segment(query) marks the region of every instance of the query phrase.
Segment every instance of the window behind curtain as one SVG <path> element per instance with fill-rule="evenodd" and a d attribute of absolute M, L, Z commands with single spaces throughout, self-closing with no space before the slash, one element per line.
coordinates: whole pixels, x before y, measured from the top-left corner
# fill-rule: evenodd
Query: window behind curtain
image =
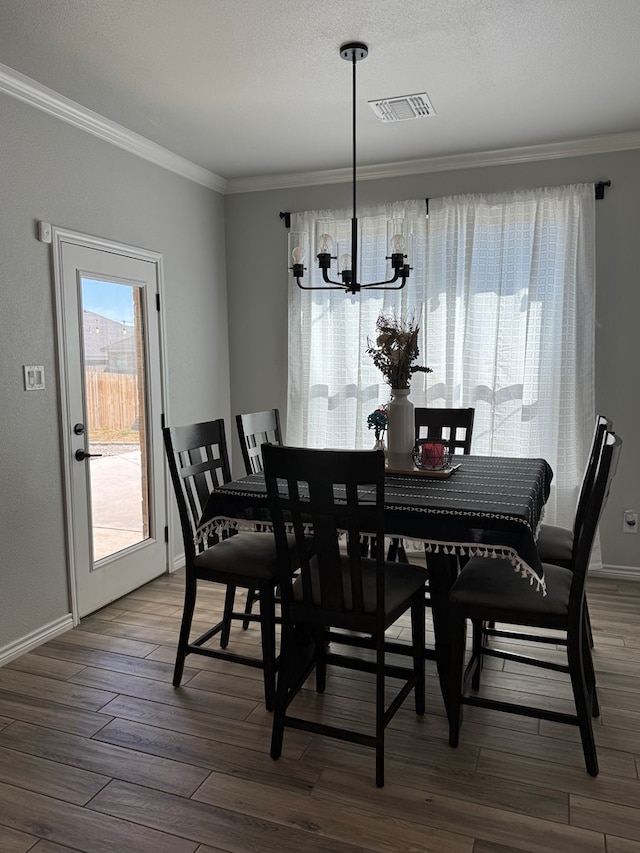
<path fill-rule="evenodd" d="M 316 447 L 372 447 L 374 435 L 366 430 L 366 415 L 389 398 L 389 390 L 364 350 L 380 311 L 415 316 L 421 324 L 421 363 L 433 367 L 433 373 L 415 375 L 410 399 L 418 406 L 475 406 L 476 412 L 472 453 L 546 457 L 554 471 L 554 490 L 547 506 L 547 520 L 570 526 L 593 427 L 594 415 L 594 190 L 592 184 L 498 194 L 461 196 L 430 200 L 428 226 L 423 200 L 358 210 L 364 243 L 362 281 L 378 280 L 386 275 L 386 220 L 403 215 L 410 220 L 414 238 L 407 247 L 413 272 L 403 291 L 364 292 L 354 297 L 339 291 L 301 291 L 290 280 L 288 443 Z M 350 211 L 321 211 L 295 215 L 292 228 L 312 233 L 315 220 L 333 218 L 349 228 Z"/>

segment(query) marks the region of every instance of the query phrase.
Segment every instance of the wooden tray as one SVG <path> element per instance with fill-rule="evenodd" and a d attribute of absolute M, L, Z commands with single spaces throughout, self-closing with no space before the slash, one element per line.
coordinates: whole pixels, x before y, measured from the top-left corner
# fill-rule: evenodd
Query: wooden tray
<path fill-rule="evenodd" d="M 452 476 L 460 466 L 460 462 L 456 464 L 448 466 L 447 468 L 434 470 L 427 470 L 415 468 L 411 469 L 403 469 L 385 468 L 385 474 L 399 475 L 413 477 L 421 477 L 431 479 L 446 479 Z"/>

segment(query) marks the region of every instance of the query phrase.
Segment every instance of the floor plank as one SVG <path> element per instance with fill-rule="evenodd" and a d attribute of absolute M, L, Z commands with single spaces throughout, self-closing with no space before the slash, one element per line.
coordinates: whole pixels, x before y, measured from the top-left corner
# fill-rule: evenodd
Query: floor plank
<path fill-rule="evenodd" d="M 581 796 L 570 795 L 570 821 L 572 825 L 590 829 L 607 834 L 618 834 L 625 838 L 640 842 L 640 802 L 636 808 L 617 803 L 607 802 Z"/>
<path fill-rule="evenodd" d="M 38 841 L 35 836 L 26 834 L 15 830 L 3 825 L 0 816 L 0 850 L 4 853 L 24 853 L 35 849 L 34 845 Z"/>
<path fill-rule="evenodd" d="M 0 733 L 0 756 L 10 750 L 20 752 L 58 764 L 62 770 L 67 766 L 94 773 L 100 773 L 103 780 L 101 787 L 111 778 L 122 779 L 184 796 L 190 796 L 206 778 L 208 771 L 186 763 L 120 747 L 93 739 L 50 730 L 29 724 L 17 722 Z"/>
<path fill-rule="evenodd" d="M 430 834 L 433 828 L 449 832 L 462 831 L 482 840 L 507 844 L 517 849 L 531 853 L 604 853 L 604 839 L 602 833 L 572 828 L 560 822 L 532 817 L 524 812 L 516 813 L 498 808 L 492 808 L 464 800 L 464 821 L 461 823 L 461 799 L 443 796 L 437 792 L 420 790 L 411 786 L 386 786 L 384 796 L 371 784 L 369 807 L 393 820 L 399 817 L 428 826 Z M 314 797 L 319 797 L 328 803 L 340 803 L 353 808 L 354 792 L 366 784 L 366 779 L 326 770 L 314 791 Z"/>
<path fill-rule="evenodd" d="M 109 782 L 110 778 L 104 775 L 72 767 L 56 761 L 22 753 L 0 746 L 0 781 L 28 790 L 57 798 L 66 802 L 85 805 L 89 799 Z"/>
<path fill-rule="evenodd" d="M 304 810 L 298 815 L 299 827 L 288 827 L 278 820 L 258 819 L 250 814 L 228 810 L 217 804 L 187 800 L 160 793 L 151 794 L 147 789 L 120 782 L 112 782 L 91 803 L 92 809 L 125 818 L 162 831 L 179 831 L 182 836 L 206 844 L 215 843 L 230 851 L 260 850 L 264 853 L 280 853 L 283 849 L 302 850 L 312 853 L 356 853 L 364 849 L 358 845 L 340 843 L 335 840 L 319 837 L 316 826 L 310 826 Z M 274 807 L 272 817 L 276 817 L 282 804 L 288 802 L 289 797 L 283 798 Z M 392 848 L 383 848 L 391 853 Z"/>
<path fill-rule="evenodd" d="M 197 845 L 174 834 L 159 832 L 136 823 L 106 815 L 52 798 L 0 783 L 0 812 L 4 824 L 12 829 L 51 841 L 84 853 L 111 853 L 115 850 L 130 850 L 139 853 L 194 853 Z"/>

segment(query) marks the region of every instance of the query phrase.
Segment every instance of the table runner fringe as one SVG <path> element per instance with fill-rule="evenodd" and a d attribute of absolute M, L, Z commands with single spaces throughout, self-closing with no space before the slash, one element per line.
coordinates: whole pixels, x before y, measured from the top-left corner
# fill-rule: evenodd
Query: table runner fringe
<path fill-rule="evenodd" d="M 507 559 L 518 573 L 524 578 L 528 578 L 530 585 L 535 585 L 537 591 L 541 591 L 543 595 L 547 595 L 545 579 L 540 577 L 533 569 L 521 560 L 515 550 L 504 546 L 498 546 L 482 543 L 443 543 L 431 540 L 412 540 L 411 544 L 418 543 L 423 546 L 426 553 L 488 558 L 495 559 Z M 231 530 L 255 530 L 258 526 L 264 532 L 272 531 L 272 525 L 268 522 L 251 522 L 225 517 L 219 517 L 211 520 L 197 532 L 195 539 L 196 544 L 205 541 L 210 534 Z M 311 528 L 305 529 L 305 533 L 312 533 Z"/>

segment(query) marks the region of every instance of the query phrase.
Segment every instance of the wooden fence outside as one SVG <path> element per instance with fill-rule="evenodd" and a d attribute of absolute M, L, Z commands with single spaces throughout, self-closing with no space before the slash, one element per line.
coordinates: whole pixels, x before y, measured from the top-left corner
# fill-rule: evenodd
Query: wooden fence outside
<path fill-rule="evenodd" d="M 85 376 L 87 400 L 87 419 L 92 429 L 100 429 L 123 430 L 138 429 L 139 402 L 138 395 L 138 380 L 136 375 L 120 373 L 113 373 L 91 370 L 87 370 Z"/>

